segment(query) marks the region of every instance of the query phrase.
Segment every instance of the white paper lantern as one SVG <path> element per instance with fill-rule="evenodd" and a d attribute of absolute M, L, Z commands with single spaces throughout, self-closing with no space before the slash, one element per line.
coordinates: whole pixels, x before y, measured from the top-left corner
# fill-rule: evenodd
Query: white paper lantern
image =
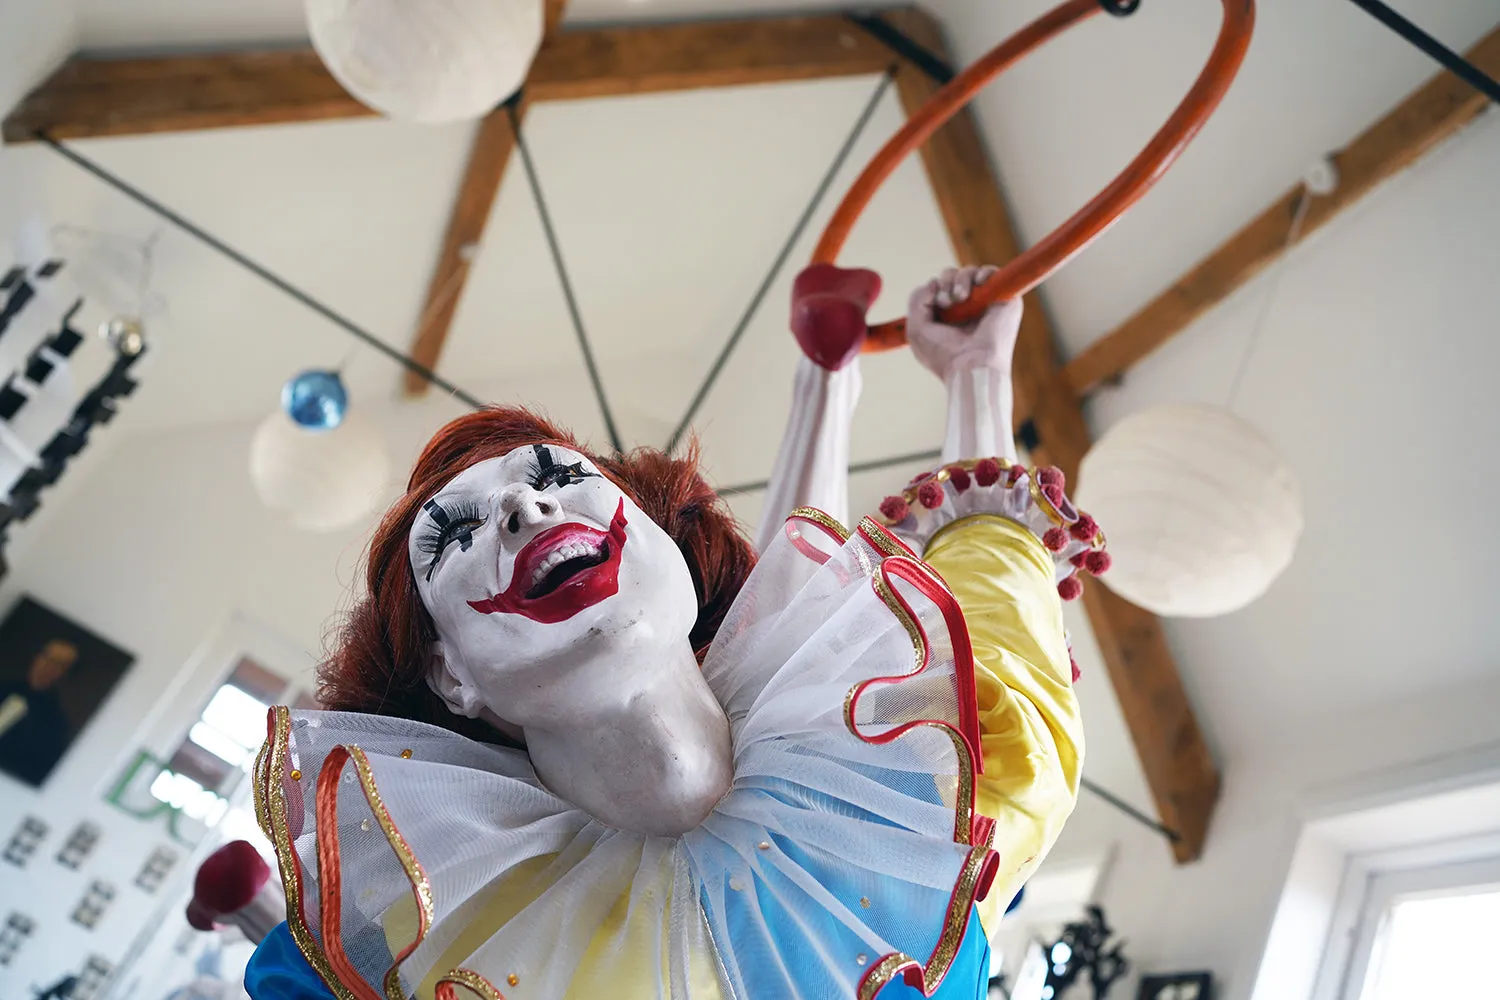
<path fill-rule="evenodd" d="M 1111 427 L 1081 462 L 1077 504 L 1095 517 L 1106 534 L 1114 565 L 1101 580 L 1119 595 L 1147 610 L 1169 617 L 1211 617 L 1236 611 L 1260 597 L 1291 561 L 1303 526 L 1300 490 L 1295 476 L 1260 432 L 1225 409 L 1199 405 L 1167 405 L 1140 412 Z"/>
<path fill-rule="evenodd" d="M 444 122 L 482 117 L 512 95 L 523 84 L 543 36 L 543 0 L 305 0 L 311 42 L 331 74 L 358 100 L 389 117 L 420 122 Z"/>
<path fill-rule="evenodd" d="M 297 528 L 314 532 L 331 532 L 352 526 L 371 513 L 382 497 L 389 480 L 389 463 L 384 443 L 375 428 L 351 412 L 335 430 L 311 431 L 299 427 L 280 409 L 262 423 L 251 442 L 250 473 L 258 494 L 266 506 L 286 512 Z"/>

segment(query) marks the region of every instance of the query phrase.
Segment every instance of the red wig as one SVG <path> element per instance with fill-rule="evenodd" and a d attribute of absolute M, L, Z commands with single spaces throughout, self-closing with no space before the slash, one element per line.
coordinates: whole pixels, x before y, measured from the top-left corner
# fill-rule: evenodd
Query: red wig
<path fill-rule="evenodd" d="M 463 416 L 443 427 L 426 446 L 412 471 L 405 494 L 390 508 L 374 534 L 368 553 L 366 595 L 353 606 L 319 672 L 319 701 L 327 709 L 373 713 L 430 722 L 493 742 L 498 736 L 493 727 L 453 715 L 427 685 L 428 652 L 437 635 L 417 589 L 407 550 L 408 533 L 423 503 L 470 465 L 534 444 L 556 445 L 588 454 L 570 434 L 523 408 L 494 407 Z M 677 460 L 659 451 L 642 449 L 620 457 L 588 457 L 676 542 L 692 574 L 700 608 L 690 639 L 701 660 L 755 562 L 755 552 L 725 504 L 698 473 L 696 452 Z"/>

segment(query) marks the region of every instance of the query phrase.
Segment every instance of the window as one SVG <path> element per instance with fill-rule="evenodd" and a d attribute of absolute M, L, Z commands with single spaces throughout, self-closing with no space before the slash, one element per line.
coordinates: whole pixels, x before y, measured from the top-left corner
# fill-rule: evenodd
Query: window
<path fill-rule="evenodd" d="M 286 679 L 247 658 L 241 658 L 225 682 L 215 691 L 198 719 L 150 786 L 150 795 L 209 827 L 219 822 L 228 806 L 224 797 L 250 768 L 265 736 L 267 709 L 281 700 L 288 686 Z"/>
<path fill-rule="evenodd" d="M 1371 878 L 1342 1000 L 1407 1000 L 1414 997 L 1484 997 L 1494 984 L 1493 968 L 1475 957 L 1488 953 L 1500 922 L 1500 856 L 1461 863 L 1388 872 Z"/>
<path fill-rule="evenodd" d="M 1479 996 L 1481 988 L 1492 985 L 1493 971 L 1483 963 L 1474 962 L 1472 957 L 1485 954 L 1492 945 L 1496 927 L 1500 929 L 1500 885 L 1487 889 L 1429 898 L 1410 899 L 1395 903 L 1387 917 L 1385 933 L 1371 960 L 1364 997 L 1368 1000 L 1401 1000 L 1421 996 L 1444 997 Z"/>

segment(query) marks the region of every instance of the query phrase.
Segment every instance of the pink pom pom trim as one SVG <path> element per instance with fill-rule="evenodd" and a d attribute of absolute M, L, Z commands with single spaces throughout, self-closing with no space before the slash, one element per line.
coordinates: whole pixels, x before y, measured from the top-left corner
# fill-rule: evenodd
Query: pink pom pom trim
<path fill-rule="evenodd" d="M 1089 514 L 1080 514 L 1079 520 L 1072 525 L 1071 533 L 1074 538 L 1081 541 L 1092 541 L 1100 531 L 1097 523 Z"/>
<path fill-rule="evenodd" d="M 958 493 L 962 493 L 968 490 L 972 484 L 972 481 L 968 471 L 958 466 L 954 466 L 949 469 L 949 479 Z"/>
<path fill-rule="evenodd" d="M 1085 567 L 1087 571 L 1096 576 L 1100 576 L 1109 570 L 1112 565 L 1112 558 L 1108 552 L 1101 550 L 1085 553 Z"/>
<path fill-rule="evenodd" d="M 1070 656 L 1071 676 L 1072 682 L 1076 684 L 1081 677 L 1081 671 L 1076 662 Z"/>
<path fill-rule="evenodd" d="M 1066 484 L 1065 476 L 1060 469 L 1054 466 L 1038 469 L 1037 477 L 1040 484 L 1044 486 L 1055 486 L 1060 489 L 1064 489 Z"/>
<path fill-rule="evenodd" d="M 1044 545 L 1049 551 L 1059 552 L 1066 547 L 1069 541 L 1069 536 L 1065 529 L 1054 527 L 1045 532 L 1042 539 Z"/>
<path fill-rule="evenodd" d="M 930 479 L 919 487 L 917 497 L 920 503 L 928 509 L 936 509 L 942 506 L 945 496 L 945 492 L 940 484 Z"/>
<path fill-rule="evenodd" d="M 1001 471 L 999 463 L 993 459 L 984 459 L 977 464 L 974 473 L 975 480 L 982 487 L 988 487 L 994 485 L 1000 479 Z"/>
<path fill-rule="evenodd" d="M 887 520 L 893 523 L 898 523 L 904 520 L 909 516 L 910 510 L 909 506 L 905 500 L 897 496 L 887 496 L 880 504 L 878 509 Z"/>
<path fill-rule="evenodd" d="M 1059 595 L 1063 601 L 1074 601 L 1081 595 L 1083 587 L 1077 577 L 1070 575 L 1058 583 L 1057 588 Z"/>

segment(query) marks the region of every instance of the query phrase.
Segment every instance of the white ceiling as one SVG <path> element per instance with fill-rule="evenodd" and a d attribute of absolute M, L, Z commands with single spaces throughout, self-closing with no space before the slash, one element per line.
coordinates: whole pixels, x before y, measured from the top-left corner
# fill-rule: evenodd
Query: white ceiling
<path fill-rule="evenodd" d="M 1500 407 L 1487 385 L 1500 357 L 1491 322 L 1500 309 L 1500 241 L 1500 124 L 1493 116 L 1380 192 L 1292 259 L 1253 359 L 1238 410 L 1270 435 L 1302 476 L 1309 524 L 1297 562 L 1265 599 L 1239 615 L 1166 627 L 1213 743 L 1229 757 L 1295 726 L 1492 670 L 1500 632 L 1486 604 L 1500 527 L 1447 503 L 1500 491 L 1491 445 Z M 630 443 L 663 441 L 876 82 L 861 79 L 537 106 L 527 129 L 611 398 Z M 468 128 L 357 121 L 80 143 L 80 149 L 398 345 L 412 333 L 467 145 Z M 1344 0 L 1261 0 L 1258 33 L 1240 80 L 1201 137 L 1148 199 L 1044 288 L 1068 354 L 1111 329 L 1288 187 L 1317 155 L 1340 147 L 1435 70 Z M 1032 241 L 1090 197 L 1159 125 L 1203 62 L 1219 6 L 1207 0 L 1148 0 L 1132 19 L 1098 18 L 1024 62 L 976 103 L 1023 236 Z M 255 419 L 293 369 L 345 360 L 350 340 L 177 233 L 166 233 L 160 250 L 159 283 L 170 304 L 148 382 L 128 417 L 138 430 Z M 509 171 L 441 369 L 478 393 L 535 401 L 597 440 L 603 432 L 519 165 Z M 711 473 L 723 484 L 764 478 L 774 454 L 796 354 L 784 327 L 789 272 L 773 291 L 698 420 Z M 249 43 L 301 35 L 296 0 L 78 0 L 76 36 L 89 49 Z M 1267 285 L 1259 281 L 1089 404 L 1096 430 L 1154 402 L 1194 399 L 1223 404 Z M 867 214 L 845 256 L 886 276 L 879 316 L 897 312 L 905 290 L 948 262 L 950 252 L 920 169 L 908 164 Z M 917 451 L 936 442 L 942 421 L 941 390 L 903 354 L 869 360 L 855 459 Z M 31 147 L 0 153 L 0 162 L 57 219 L 145 236 L 159 224 L 44 150 Z M 971 59 L 1049 5 L 1051 0 L 935 0 L 962 61 Z M 1396 5 L 1460 49 L 1500 22 L 1494 0 L 1404 0 Z M 1113 704 L 1094 706 L 1092 774 L 1139 800 L 1144 796 Z M 569 11 L 576 21 L 733 13 L 804 5 L 578 0 Z M 357 352 L 348 368 L 357 399 L 394 405 L 399 376 L 382 358 Z M 860 165 L 900 119 L 888 96 L 853 159 Z M 1396 473 L 1442 470 L 1443 496 L 1423 501 Z M 904 470 L 856 477 L 857 504 L 869 507 Z M 1102 700 L 1102 668 L 1084 638 L 1085 700 Z M 434 425 L 449 411 L 431 405 L 411 412 Z M 757 497 L 735 501 L 750 519 Z"/>

